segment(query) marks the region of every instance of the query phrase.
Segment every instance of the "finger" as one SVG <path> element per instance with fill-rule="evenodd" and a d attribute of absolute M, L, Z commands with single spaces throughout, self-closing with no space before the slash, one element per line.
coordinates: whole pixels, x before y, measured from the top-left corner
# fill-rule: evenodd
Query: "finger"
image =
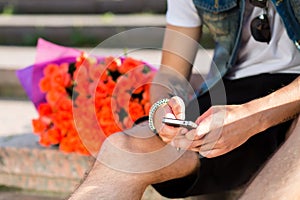
<path fill-rule="evenodd" d="M 164 141 L 166 143 L 170 143 L 173 139 L 174 137 L 169 135 L 165 133 L 160 133 L 159 135 L 163 142 Z"/>
<path fill-rule="evenodd" d="M 207 142 L 207 143 L 203 141 L 202 140 L 202 144 L 197 147 L 195 147 L 199 149 L 199 151 L 203 152 L 210 151 L 214 149 L 218 149 L 217 142 Z"/>
<path fill-rule="evenodd" d="M 153 116 L 154 124 L 156 129 L 159 133 L 161 132 L 164 125 L 162 122 L 163 117 L 168 116 L 170 118 L 175 118 L 175 117 L 170 108 L 168 105 L 163 106 L 159 107 L 155 113 L 154 118 Z"/>
<path fill-rule="evenodd" d="M 177 135 L 182 136 L 186 137 L 185 136 L 187 133 L 188 131 L 189 130 L 183 127 L 179 127 L 179 131 Z"/>
<path fill-rule="evenodd" d="M 166 113 L 165 117 L 167 118 L 176 119 L 175 115 L 172 113 Z"/>
<path fill-rule="evenodd" d="M 183 149 L 187 150 L 185 149 L 189 149 L 192 142 L 193 141 L 188 140 L 183 136 L 179 137 L 176 137 L 172 140 L 170 144 L 173 146 L 177 148 Z"/>
<path fill-rule="evenodd" d="M 212 109 L 210 109 L 205 112 L 200 116 L 199 116 L 195 122 L 198 124 L 202 123 L 201 122 L 212 114 Z"/>
<path fill-rule="evenodd" d="M 218 136 L 210 136 L 208 135 L 198 140 L 194 140 L 191 144 L 190 149 L 197 149 L 199 151 L 209 151 L 213 149 L 222 148 L 221 142 L 220 144 L 219 142 L 220 140 Z"/>
<path fill-rule="evenodd" d="M 225 154 L 224 150 L 222 149 L 214 148 L 216 149 L 202 150 L 201 148 L 197 147 L 195 148 L 190 148 L 189 150 L 196 152 L 198 152 L 201 156 L 205 157 L 210 158 Z"/>
<path fill-rule="evenodd" d="M 171 108 L 173 113 L 177 119 L 180 119 L 184 120 L 185 118 L 185 104 L 183 100 L 179 97 L 177 96 L 172 97 L 169 101 L 168 104 Z"/>
<path fill-rule="evenodd" d="M 201 151 L 200 149 L 199 154 L 203 156 L 203 157 L 212 158 L 223 155 L 227 152 L 223 149 L 211 149 L 213 150 L 205 151 Z"/>
<path fill-rule="evenodd" d="M 191 143 L 189 147 L 189 150 L 198 151 L 196 152 L 203 151 L 208 151 L 213 149 L 217 147 L 215 144 L 216 143 L 206 143 L 206 141 L 204 140 L 198 140 L 194 141 L 191 141 Z"/>
<path fill-rule="evenodd" d="M 185 128 L 179 128 L 166 125 L 163 125 L 163 126 L 159 134 L 162 138 L 164 142 L 169 142 L 175 137 L 179 135 L 181 135 L 185 133 L 187 131 L 183 129 Z"/>
<path fill-rule="evenodd" d="M 207 135 L 211 130 L 211 119 L 212 118 L 208 117 L 199 124 L 195 131 L 195 139 L 200 139 Z"/>
<path fill-rule="evenodd" d="M 164 105 L 158 108 L 156 112 L 155 113 L 154 117 L 156 118 L 160 118 L 160 119 L 166 115 L 173 115 L 174 117 L 170 117 L 172 118 L 176 118 L 175 117 L 175 116 L 173 113 L 170 106 L 166 104 L 167 105 Z"/>
<path fill-rule="evenodd" d="M 171 142 L 172 140 L 172 139 L 165 137 L 161 135 L 159 135 L 160 139 L 165 143 L 167 144 Z"/>
<path fill-rule="evenodd" d="M 199 150 L 202 146 L 203 145 L 204 145 L 202 140 L 197 140 L 195 141 L 191 141 L 190 146 L 189 148 L 192 149 L 198 149 L 198 152 Z"/>
<path fill-rule="evenodd" d="M 189 131 L 185 134 L 186 139 L 193 141 L 198 139 L 196 129 L 193 129 Z"/>
<path fill-rule="evenodd" d="M 208 151 L 214 149 L 221 148 L 223 147 L 222 142 L 221 134 L 218 134 L 220 133 L 216 131 L 212 131 L 204 137 L 199 140 L 198 139 L 199 143 L 198 149 L 199 147 L 201 151 Z"/>

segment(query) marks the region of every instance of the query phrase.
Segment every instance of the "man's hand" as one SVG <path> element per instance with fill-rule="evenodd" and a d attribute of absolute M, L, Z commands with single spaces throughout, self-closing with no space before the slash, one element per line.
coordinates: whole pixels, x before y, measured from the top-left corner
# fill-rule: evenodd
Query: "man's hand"
<path fill-rule="evenodd" d="M 197 124 L 199 124 L 198 129 L 190 131 L 183 136 L 174 138 L 174 146 L 191 150 L 196 151 L 206 157 L 215 157 L 226 153 L 238 147 L 248 140 L 252 136 L 265 130 L 273 126 L 294 118 L 300 113 L 300 77 L 299 77 L 288 85 L 264 97 L 256 99 L 246 103 L 239 105 L 213 106 L 196 120 Z"/>
<path fill-rule="evenodd" d="M 264 129 L 260 121 L 260 113 L 256 113 L 251 115 L 247 106 L 243 105 L 227 105 L 225 106 L 213 106 L 196 120 L 196 123 L 199 125 L 198 128 L 190 131 L 180 137 L 174 138 L 174 146 L 198 152 L 202 155 L 209 158 L 219 156 L 224 154 L 236 148 L 246 142 L 250 137 Z"/>
<path fill-rule="evenodd" d="M 162 140 L 166 143 L 170 143 L 173 139 L 175 137 L 182 134 L 185 130 L 184 128 L 176 127 L 169 126 L 162 123 L 162 118 L 165 117 L 177 119 L 185 119 L 185 106 L 184 102 L 180 97 L 176 96 L 170 98 L 169 102 L 165 105 L 160 107 L 156 112 L 154 116 L 154 123 L 157 130 Z"/>

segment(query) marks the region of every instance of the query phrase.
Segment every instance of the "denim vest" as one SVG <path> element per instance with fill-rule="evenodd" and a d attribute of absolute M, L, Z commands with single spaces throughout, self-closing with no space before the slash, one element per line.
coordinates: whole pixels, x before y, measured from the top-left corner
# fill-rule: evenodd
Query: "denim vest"
<path fill-rule="evenodd" d="M 243 19 L 245 8 L 245 0 L 193 0 L 194 3 L 200 17 L 204 25 L 206 25 L 210 31 L 216 43 L 213 59 L 209 73 L 206 78 L 205 83 L 201 85 L 199 96 L 204 93 L 222 78 L 235 62 L 236 57 L 240 42 L 241 36 Z M 284 24 L 289 37 L 300 51 L 300 0 L 270 0 L 274 5 Z"/>

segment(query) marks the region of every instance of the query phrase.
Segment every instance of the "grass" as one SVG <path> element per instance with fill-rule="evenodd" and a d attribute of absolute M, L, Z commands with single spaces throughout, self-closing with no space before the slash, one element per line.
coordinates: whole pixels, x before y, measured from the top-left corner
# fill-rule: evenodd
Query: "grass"
<path fill-rule="evenodd" d="M 10 15 L 14 14 L 15 9 L 13 5 L 12 4 L 8 4 L 4 6 L 2 11 L 2 15 Z"/>

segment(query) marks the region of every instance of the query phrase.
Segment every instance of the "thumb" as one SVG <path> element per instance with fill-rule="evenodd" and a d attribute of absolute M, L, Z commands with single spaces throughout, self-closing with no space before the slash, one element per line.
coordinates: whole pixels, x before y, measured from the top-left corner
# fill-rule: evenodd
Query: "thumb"
<path fill-rule="evenodd" d="M 173 97 L 169 100 L 168 105 L 170 106 L 173 113 L 177 119 L 179 119 L 184 120 L 185 118 L 185 104 L 183 100 L 183 99 L 178 96 L 175 96 Z"/>

